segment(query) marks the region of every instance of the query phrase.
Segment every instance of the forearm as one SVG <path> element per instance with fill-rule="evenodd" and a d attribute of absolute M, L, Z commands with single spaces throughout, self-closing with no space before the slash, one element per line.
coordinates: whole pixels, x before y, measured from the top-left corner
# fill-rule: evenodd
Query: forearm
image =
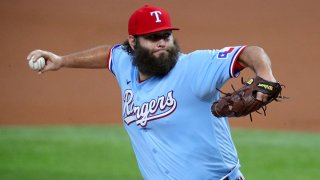
<path fill-rule="evenodd" d="M 271 60 L 262 48 L 255 46 L 247 46 L 242 53 L 239 58 L 239 63 L 245 67 L 248 67 L 253 70 L 256 74 L 256 75 L 261 77 L 266 80 L 270 81 L 275 82 L 276 80 L 273 75 L 271 65 Z"/>
<path fill-rule="evenodd" d="M 64 56 L 62 56 L 62 65 L 63 67 L 74 68 L 106 68 L 107 66 L 107 59 L 109 50 L 111 46 L 107 45 L 103 45 L 103 46 L 96 47 L 94 48 L 79 52 Z"/>

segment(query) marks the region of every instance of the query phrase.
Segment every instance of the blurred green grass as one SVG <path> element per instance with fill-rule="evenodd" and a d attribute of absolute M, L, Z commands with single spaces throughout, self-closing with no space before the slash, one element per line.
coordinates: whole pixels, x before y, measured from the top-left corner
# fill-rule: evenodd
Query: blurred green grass
<path fill-rule="evenodd" d="M 285 179 L 296 180 L 301 180 L 318 179 L 320 176 L 320 134 L 290 132 L 268 131 L 264 131 L 239 129 L 233 131 L 233 139 L 237 147 L 239 157 L 242 167 L 241 169 L 247 179 L 266 179 L 281 180 Z"/>
<path fill-rule="evenodd" d="M 77 179 L 142 179 L 140 175 L 129 139 L 123 127 L 117 126 L 100 127 L 96 126 L 78 126 L 66 127 L 27 127 L 5 128 L 0 128 L 0 180 L 11 179 L 28 179 L 32 180 L 41 179 L 66 179 L 70 180 Z"/>
<path fill-rule="evenodd" d="M 140 175 L 128 136 L 122 126 L 50 126 L 46 127 L 0 127 L 0 180 L 15 179 L 28 179 L 32 180 L 41 179 L 115 179 L 128 179 L 133 180 L 143 179 Z M 232 135 L 236 145 L 242 166 L 241 170 L 245 175 L 247 179 L 292 179 L 312 179 L 320 177 L 320 158 L 319 154 L 320 150 L 320 134 L 268 131 L 263 131 L 240 129 L 232 129 Z"/>

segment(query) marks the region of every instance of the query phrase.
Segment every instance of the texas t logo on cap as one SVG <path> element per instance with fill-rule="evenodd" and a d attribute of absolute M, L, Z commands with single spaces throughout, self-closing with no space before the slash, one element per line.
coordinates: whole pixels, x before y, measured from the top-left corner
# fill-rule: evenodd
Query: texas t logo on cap
<path fill-rule="evenodd" d="M 165 30 L 180 30 L 177 28 L 172 27 L 170 17 L 168 12 L 162 8 L 153 6 L 145 5 L 134 12 L 130 17 L 128 24 L 128 31 L 129 35 L 143 35 Z"/>
<path fill-rule="evenodd" d="M 161 11 L 154 11 L 150 13 L 151 16 L 155 16 L 156 17 L 156 21 L 154 22 L 159 23 L 161 22 L 160 17 L 161 13 L 162 15 Z"/>

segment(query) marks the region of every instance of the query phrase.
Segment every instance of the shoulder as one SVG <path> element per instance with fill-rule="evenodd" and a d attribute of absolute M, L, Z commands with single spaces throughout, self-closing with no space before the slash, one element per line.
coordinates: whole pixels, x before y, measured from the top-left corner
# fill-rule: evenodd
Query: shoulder
<path fill-rule="evenodd" d="M 125 50 L 123 45 L 121 44 L 117 44 L 115 45 L 110 49 L 109 54 L 109 59 L 113 60 L 124 59 L 131 59 L 131 55 L 128 54 Z"/>
<path fill-rule="evenodd" d="M 208 60 L 220 60 L 233 59 L 237 59 L 242 52 L 246 47 L 247 46 L 228 46 L 230 47 L 225 47 L 221 49 L 216 49 L 200 50 L 196 50 L 187 54 L 186 53 L 183 57 L 183 59 L 188 59 L 188 61 Z"/>
<path fill-rule="evenodd" d="M 217 51 L 215 49 L 211 50 L 210 49 L 206 50 L 196 50 L 186 54 L 180 53 L 182 54 L 181 57 L 181 58 L 186 59 L 191 58 L 195 58 L 205 56 L 213 56 L 215 55 Z"/>
<path fill-rule="evenodd" d="M 128 67 L 128 64 L 133 64 L 131 63 L 132 59 L 132 56 L 127 53 L 124 49 L 122 44 L 116 44 L 118 45 L 114 45 L 109 51 L 107 65 L 108 65 L 108 69 L 114 74 L 120 69 Z"/>
<path fill-rule="evenodd" d="M 110 56 L 114 53 L 121 53 L 125 52 L 125 51 L 122 44 L 117 44 L 115 45 L 110 48 L 109 54 Z"/>
<path fill-rule="evenodd" d="M 216 50 L 196 50 L 187 54 L 183 54 L 181 53 L 179 57 L 179 61 L 183 64 L 184 63 L 198 63 L 202 61 L 206 61 L 212 59 L 213 59 L 217 52 Z"/>
<path fill-rule="evenodd" d="M 216 50 L 212 50 L 208 49 L 209 50 L 196 50 L 187 54 L 186 56 L 189 58 L 200 58 L 204 56 L 210 56 L 208 57 L 213 56 L 216 54 Z"/>

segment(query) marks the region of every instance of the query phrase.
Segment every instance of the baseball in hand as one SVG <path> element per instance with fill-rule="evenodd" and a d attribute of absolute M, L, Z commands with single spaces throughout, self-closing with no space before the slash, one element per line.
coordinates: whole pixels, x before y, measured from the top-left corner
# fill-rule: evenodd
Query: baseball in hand
<path fill-rule="evenodd" d="M 39 57 L 41 58 L 38 58 L 35 62 L 32 60 L 29 61 L 29 66 L 32 70 L 37 71 L 38 71 L 42 70 L 45 66 L 45 59 L 43 57 Z"/>

